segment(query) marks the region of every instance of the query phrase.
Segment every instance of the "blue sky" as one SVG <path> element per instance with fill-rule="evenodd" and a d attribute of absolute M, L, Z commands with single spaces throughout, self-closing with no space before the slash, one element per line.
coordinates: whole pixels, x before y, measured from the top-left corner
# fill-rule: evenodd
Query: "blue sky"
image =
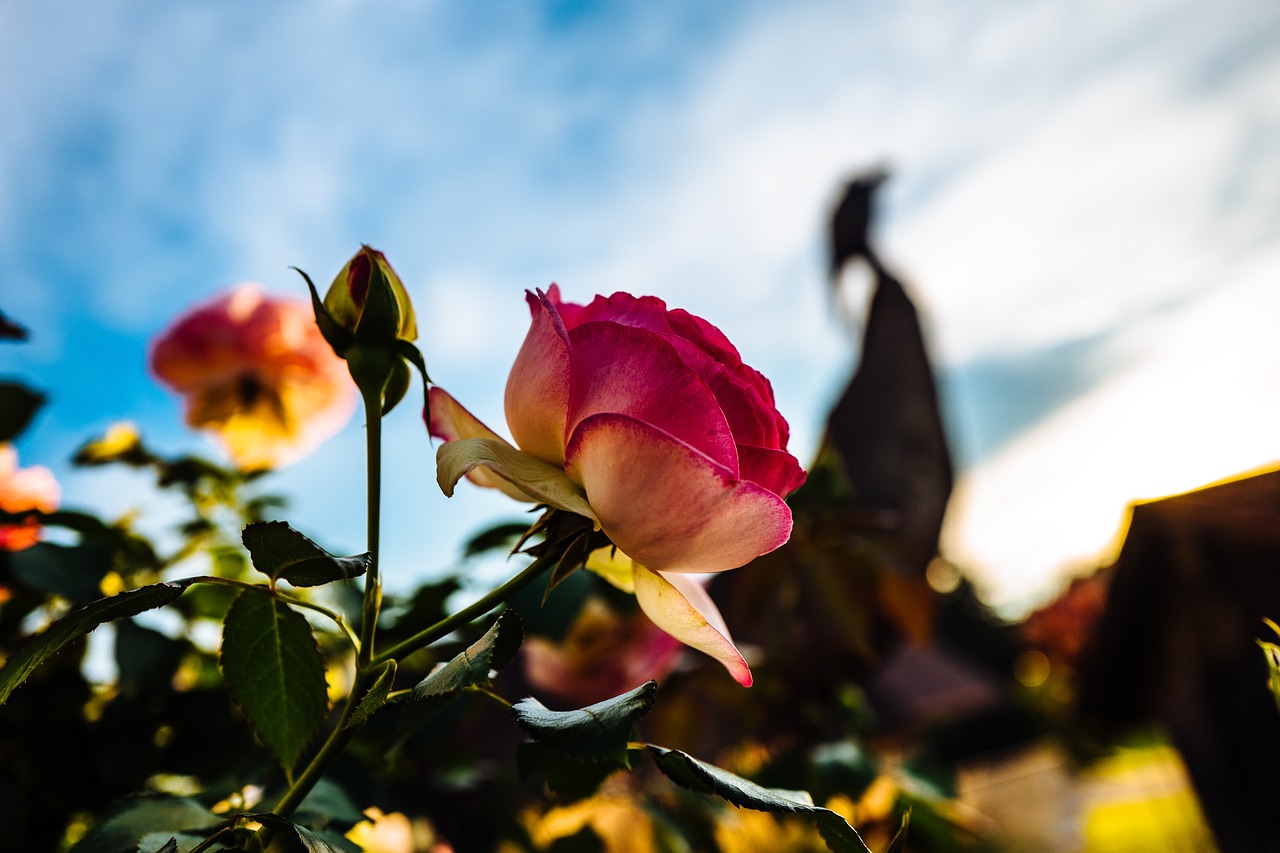
<path fill-rule="evenodd" d="M 423 349 L 435 379 L 498 428 L 503 381 L 528 322 L 521 291 L 557 280 L 570 299 L 621 289 L 655 294 L 717 322 L 775 385 L 804 459 L 848 370 L 854 346 L 824 299 L 822 225 L 842 179 L 854 169 L 886 162 L 895 172 L 883 198 L 880 241 L 926 311 L 958 457 L 966 467 L 944 544 L 1002 606 L 1019 607 L 1047 595 L 1064 571 L 1091 561 L 1119 526 L 1126 501 L 1183 489 L 1279 458 L 1280 346 L 1271 329 L 1280 298 L 1280 7 L 1267 1 L 991 2 L 649 4 L 376 2 L 76 3 L 1 1 L 0 35 L 0 306 L 34 331 L 30 346 L 4 348 L 0 372 L 23 375 L 49 391 L 53 401 L 18 447 L 24 464 L 48 464 L 63 478 L 65 503 L 120 512 L 145 498 L 126 474 L 72 473 L 63 462 L 83 439 L 121 417 L 138 421 L 148 439 L 169 450 L 210 448 L 181 427 L 179 403 L 145 375 L 146 342 L 181 310 L 240 280 L 301 294 L 292 264 L 326 282 L 362 241 L 385 250 L 419 305 Z M 393 583 L 452 565 L 465 533 L 516 508 L 472 488 L 447 501 L 434 486 L 432 451 L 412 411 L 403 408 L 389 420 L 387 547 Z M 355 420 L 335 441 L 275 477 L 293 501 L 289 519 L 335 549 L 360 549 L 361 425 Z M 857 317 L 864 291 L 849 280 L 844 306 Z"/>

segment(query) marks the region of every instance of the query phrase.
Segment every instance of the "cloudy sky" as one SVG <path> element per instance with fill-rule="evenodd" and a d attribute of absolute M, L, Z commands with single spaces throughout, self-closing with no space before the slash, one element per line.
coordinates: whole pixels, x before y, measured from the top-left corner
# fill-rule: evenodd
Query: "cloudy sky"
<path fill-rule="evenodd" d="M 571 300 L 619 290 L 652 293 L 713 320 L 774 383 L 805 459 L 857 350 L 824 294 L 822 224 L 845 176 L 872 164 L 894 172 L 882 198 L 879 241 L 924 311 L 962 475 L 943 545 L 1011 613 L 1050 595 L 1065 572 L 1090 564 L 1117 533 L 1127 502 L 1181 490 L 1280 459 L 1280 108 L 1280 10 L 1272 0 L 1079 0 L 731 3 L 423 2 L 419 0 L 188 3 L 0 0 L 0 308 L 32 328 L 33 343 L 0 351 L 0 373 L 24 375 L 53 399 L 19 449 L 24 464 L 47 463 L 62 477 L 66 504 L 119 512 L 146 499 L 125 474 L 69 471 L 64 461 L 84 438 L 127 416 L 162 449 L 211 449 L 181 427 L 179 402 L 146 376 L 146 343 L 180 311 L 240 280 L 302 295 L 292 264 L 327 282 L 362 241 L 386 251 L 416 301 L 431 375 L 495 427 L 502 424 L 501 388 L 528 321 L 521 291 L 557 281 Z M 386 546 L 391 584 L 453 565 L 465 534 L 516 509 L 474 488 L 446 501 L 433 484 L 433 453 L 411 408 L 390 417 Z M 289 519 L 335 550 L 361 550 L 362 434 L 355 420 L 337 439 L 274 478 L 292 500 Z M 863 295 L 852 281 L 846 301 L 855 316 Z"/>

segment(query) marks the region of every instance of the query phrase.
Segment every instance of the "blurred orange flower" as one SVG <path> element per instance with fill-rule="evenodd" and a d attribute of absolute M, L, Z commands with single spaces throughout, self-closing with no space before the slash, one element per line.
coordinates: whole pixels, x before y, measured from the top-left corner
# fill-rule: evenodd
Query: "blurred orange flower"
<path fill-rule="evenodd" d="M 186 398 L 186 421 L 190 426 L 212 432 L 241 470 L 253 470 L 278 467 L 299 459 L 343 427 L 355 407 L 355 389 L 342 362 L 323 339 L 308 302 L 265 296 L 256 284 L 246 283 L 186 313 L 154 341 L 150 356 L 150 368 L 159 379 Z"/>
<path fill-rule="evenodd" d="M 0 510 L 10 513 L 18 514 L 28 511 L 51 512 L 58 508 L 59 496 L 58 486 L 48 468 L 36 466 L 24 469 L 18 469 L 17 453 L 11 445 L 0 443 Z M 16 551 L 29 547 L 39 540 L 41 527 L 33 516 L 18 525 L 0 526 L 0 550 Z"/>

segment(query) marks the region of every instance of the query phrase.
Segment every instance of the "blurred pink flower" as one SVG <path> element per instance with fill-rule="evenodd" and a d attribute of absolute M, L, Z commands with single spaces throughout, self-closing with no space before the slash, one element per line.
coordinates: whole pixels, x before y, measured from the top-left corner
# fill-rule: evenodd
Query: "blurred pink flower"
<path fill-rule="evenodd" d="M 16 450 L 10 445 L 0 443 L 0 510 L 15 514 L 31 511 L 51 512 L 57 509 L 59 501 L 59 488 L 50 471 L 41 465 L 19 470 Z M 29 547 L 39 540 L 41 527 L 33 516 L 18 525 L 0 526 L 0 550 L 16 551 Z"/>
<path fill-rule="evenodd" d="M 186 313 L 154 341 L 150 356 L 151 369 L 160 380 L 186 398 L 186 423 L 213 434 L 241 470 L 252 470 L 279 467 L 299 459 L 343 427 L 355 407 L 355 389 L 343 361 L 336 357 L 316 326 L 311 305 L 305 301 L 265 296 L 255 284 L 246 283 Z"/>
<path fill-rule="evenodd" d="M 618 695 L 651 679 L 661 680 L 675 668 L 684 649 L 681 643 L 659 628 L 639 610 L 629 615 L 618 613 L 597 597 L 589 597 L 579 612 L 565 637 L 558 643 L 537 635 L 528 636 L 522 646 L 525 674 L 532 685 L 580 707 Z"/>

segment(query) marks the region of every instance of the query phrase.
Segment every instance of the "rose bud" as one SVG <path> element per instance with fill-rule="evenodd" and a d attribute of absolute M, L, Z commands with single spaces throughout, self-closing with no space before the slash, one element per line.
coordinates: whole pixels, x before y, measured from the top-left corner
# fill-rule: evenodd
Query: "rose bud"
<path fill-rule="evenodd" d="M 484 425 L 440 388 L 431 388 L 430 431 L 447 442 L 437 451 L 438 480 L 447 495 L 462 476 L 520 498 L 590 517 L 618 549 L 617 558 L 629 567 L 638 603 L 654 623 L 678 639 L 717 658 L 744 685 L 751 676 L 704 588 L 685 573 L 717 572 L 739 567 L 787 542 L 793 521 L 784 498 L 805 480 L 804 470 L 786 449 L 789 433 L 766 378 L 743 362 L 737 350 L 717 328 L 684 310 L 669 310 L 660 299 L 619 293 L 582 305 L 561 302 L 554 284 L 548 293 L 526 294 L 533 322 L 507 382 L 505 413 L 518 450 Z"/>
<path fill-rule="evenodd" d="M 403 283 L 380 251 L 364 245 L 340 271 L 322 301 L 310 278 L 299 269 L 311 292 L 315 321 L 321 333 L 336 354 L 347 362 L 350 373 L 368 406 L 377 406 L 385 416 L 402 398 L 410 385 L 410 363 L 420 371 L 425 385 L 429 381 L 421 355 L 411 342 L 417 338 L 416 315 Z"/>
<path fill-rule="evenodd" d="M 400 279 L 381 252 L 364 244 L 338 274 L 324 297 L 324 305 L 333 319 L 358 341 L 391 342 L 397 339 L 411 341 L 417 338 L 416 316 L 408 295 Z"/>

